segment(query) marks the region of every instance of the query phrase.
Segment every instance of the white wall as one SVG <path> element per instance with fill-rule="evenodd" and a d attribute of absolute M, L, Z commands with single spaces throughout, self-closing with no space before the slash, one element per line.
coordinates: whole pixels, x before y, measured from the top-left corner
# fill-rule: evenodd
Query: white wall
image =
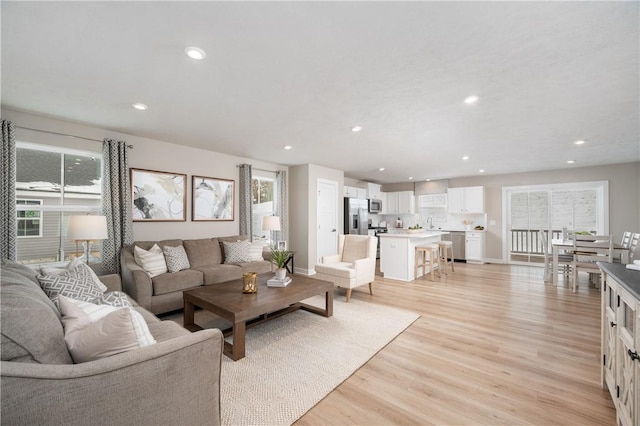
<path fill-rule="evenodd" d="M 130 151 L 129 167 L 187 174 L 187 218 L 186 222 L 134 222 L 134 240 L 156 240 L 176 238 L 203 238 L 207 237 L 235 235 L 239 232 L 238 209 L 238 179 L 239 175 L 238 164 L 247 163 L 257 168 L 269 170 L 287 170 L 287 166 L 282 166 L 175 144 L 168 142 L 138 137 L 61 120 L 3 109 L 2 118 L 13 122 L 18 126 L 69 134 L 100 140 L 107 137 L 126 141 L 135 147 Z M 234 220 L 222 222 L 191 222 L 191 180 L 193 175 L 230 179 L 235 180 L 234 203 Z M 20 141 L 51 145 L 98 152 L 102 151 L 102 143 L 64 136 L 60 136 L 16 128 L 16 139 Z"/>

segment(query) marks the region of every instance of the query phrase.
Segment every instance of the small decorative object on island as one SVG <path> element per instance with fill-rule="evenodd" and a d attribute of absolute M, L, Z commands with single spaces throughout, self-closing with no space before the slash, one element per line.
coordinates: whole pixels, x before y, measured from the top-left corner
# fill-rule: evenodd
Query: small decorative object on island
<path fill-rule="evenodd" d="M 471 230 L 471 226 L 473 223 L 473 221 L 471 220 L 463 220 L 462 223 L 466 226 L 466 230 Z"/>
<path fill-rule="evenodd" d="M 243 274 L 242 279 L 243 285 L 242 292 L 248 294 L 257 293 L 258 288 L 257 281 L 257 272 L 249 272 Z"/>
<path fill-rule="evenodd" d="M 271 249 L 270 252 L 271 258 L 271 262 L 277 267 L 276 271 L 276 278 L 283 281 L 286 276 L 286 272 L 285 266 L 287 262 L 291 255 L 290 251 L 285 250 Z"/>

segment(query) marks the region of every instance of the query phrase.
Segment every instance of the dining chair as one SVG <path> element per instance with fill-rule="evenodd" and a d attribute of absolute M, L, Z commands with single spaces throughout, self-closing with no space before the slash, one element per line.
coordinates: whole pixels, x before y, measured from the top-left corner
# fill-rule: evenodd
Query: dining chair
<path fill-rule="evenodd" d="M 620 244 L 621 248 L 625 249 L 629 249 L 630 248 L 631 240 L 633 233 L 629 231 L 625 231 L 624 233 Z M 622 255 L 623 254 L 619 253 L 618 254 L 614 253 L 612 262 L 617 263 L 622 263 Z"/>
<path fill-rule="evenodd" d="M 640 260 L 640 233 L 632 233 L 629 244 L 629 263 L 633 263 L 634 260 Z"/>
<path fill-rule="evenodd" d="M 544 258 L 544 272 L 543 277 L 545 283 L 551 281 L 551 273 L 553 265 L 553 256 L 551 252 L 548 240 L 547 233 L 543 231 L 539 232 Z M 563 265 L 563 274 L 568 275 L 570 266 L 573 261 L 573 254 L 563 254 L 558 254 L 558 265 Z"/>
<path fill-rule="evenodd" d="M 583 235 L 575 234 L 573 240 L 573 260 L 572 264 L 573 274 L 573 291 L 575 294 L 578 284 L 578 271 L 584 271 L 590 273 L 590 277 L 594 274 L 600 274 L 601 272 L 597 262 L 611 262 L 613 249 L 612 235 Z"/>

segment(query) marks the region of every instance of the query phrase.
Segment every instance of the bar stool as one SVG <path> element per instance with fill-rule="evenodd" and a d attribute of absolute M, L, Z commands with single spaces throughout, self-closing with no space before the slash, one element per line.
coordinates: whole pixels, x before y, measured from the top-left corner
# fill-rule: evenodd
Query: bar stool
<path fill-rule="evenodd" d="M 453 245 L 452 241 L 438 241 L 439 250 L 440 264 L 442 265 L 443 271 L 446 275 L 447 264 L 451 266 L 451 271 L 454 272 L 454 262 Z M 451 260 L 449 262 L 449 255 Z"/>
<path fill-rule="evenodd" d="M 439 244 L 431 244 L 429 245 L 419 245 L 415 247 L 415 254 L 414 275 L 417 280 L 418 274 L 418 268 L 422 268 L 422 273 L 423 277 L 426 276 L 426 266 L 429 264 L 431 281 L 434 281 L 436 268 L 437 267 L 438 278 L 441 278 L 439 258 Z"/>

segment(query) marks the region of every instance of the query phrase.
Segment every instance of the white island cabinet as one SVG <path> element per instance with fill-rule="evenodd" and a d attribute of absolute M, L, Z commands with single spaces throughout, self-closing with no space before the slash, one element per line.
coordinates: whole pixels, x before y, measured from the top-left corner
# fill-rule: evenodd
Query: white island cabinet
<path fill-rule="evenodd" d="M 404 281 L 412 281 L 414 278 L 415 250 L 416 245 L 435 243 L 440 240 L 442 235 L 447 234 L 449 232 L 437 231 L 426 231 L 417 233 L 391 233 L 379 234 L 380 242 L 380 270 L 386 278 Z M 422 273 L 422 268 L 417 272 Z"/>

